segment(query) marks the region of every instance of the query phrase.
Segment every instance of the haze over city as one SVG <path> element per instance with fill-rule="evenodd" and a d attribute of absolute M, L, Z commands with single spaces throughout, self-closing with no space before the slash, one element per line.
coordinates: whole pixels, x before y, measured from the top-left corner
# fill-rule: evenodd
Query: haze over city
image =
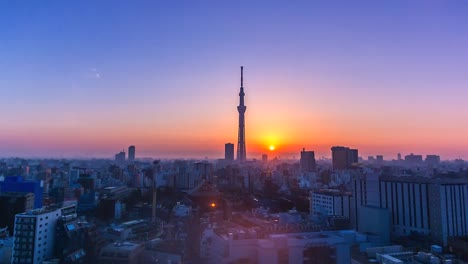
<path fill-rule="evenodd" d="M 236 1 L 219 3 L 215 1 L 177 3 L 158 1 L 125 2 L 120 1 L 32 2 L 27 5 L 5 1 L 0 3 L 0 109 L 4 114 L 0 121 L 0 156 L 43 157 L 112 157 L 116 151 L 136 144 L 140 157 L 196 157 L 221 158 L 226 142 L 237 143 L 237 114 L 240 64 L 245 67 L 246 132 L 247 158 L 260 158 L 261 153 L 288 158 L 297 157 L 302 148 L 314 149 L 317 157 L 330 157 L 330 146 L 343 145 L 359 148 L 361 156 L 382 154 L 390 159 L 400 153 L 440 154 L 443 159 L 468 158 L 467 91 L 468 53 L 467 2 L 397 1 L 325 2 L 301 3 Z"/>

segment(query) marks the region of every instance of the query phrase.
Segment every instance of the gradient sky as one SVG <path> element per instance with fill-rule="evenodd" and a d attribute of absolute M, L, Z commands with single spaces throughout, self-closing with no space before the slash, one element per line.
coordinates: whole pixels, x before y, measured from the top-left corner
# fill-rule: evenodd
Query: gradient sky
<path fill-rule="evenodd" d="M 222 158 L 225 143 L 237 141 L 237 112 L 240 66 L 245 66 L 247 155 L 258 158 L 263 153 L 283 157 L 298 157 L 302 147 L 316 151 L 316 156 L 330 156 L 331 145 L 343 145 L 358 148 L 361 156 L 381 154 L 388 159 L 395 158 L 397 153 L 439 154 L 444 158 L 468 157 L 468 1 L 251 1 L 0 1 L 0 156 L 108 157 L 132 144 L 137 146 L 137 156 Z M 271 143 L 278 149 L 271 154 L 267 149 Z"/>

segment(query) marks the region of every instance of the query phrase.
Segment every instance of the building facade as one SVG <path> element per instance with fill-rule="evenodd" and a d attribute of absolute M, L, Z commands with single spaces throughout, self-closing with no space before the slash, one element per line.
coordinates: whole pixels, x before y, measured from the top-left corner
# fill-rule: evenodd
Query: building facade
<path fill-rule="evenodd" d="M 304 172 L 315 172 L 316 170 L 316 163 L 314 151 L 306 151 L 305 148 L 301 151 L 301 157 L 300 161 L 301 171 Z"/>
<path fill-rule="evenodd" d="M 439 243 L 447 245 L 448 237 L 468 235 L 468 179 L 436 179 L 420 177 L 405 177 L 381 176 L 376 180 L 367 180 L 366 177 L 360 177 L 354 180 L 354 187 L 356 208 L 363 206 L 374 206 L 389 210 L 391 219 L 391 233 L 393 237 L 406 236 L 413 232 L 427 236 Z M 357 218 L 366 216 L 357 215 Z"/>
<path fill-rule="evenodd" d="M 135 145 L 134 147 L 133 145 L 129 147 L 128 150 L 128 161 L 133 162 L 135 159 L 135 152 L 136 150 Z"/>
<path fill-rule="evenodd" d="M 55 207 L 36 209 L 25 213 L 17 214 L 15 218 L 14 237 L 14 243 L 12 260 L 11 264 L 40 264 L 45 260 L 54 256 L 55 236 L 57 220 L 63 215 L 76 214 L 76 205 L 69 205 L 61 208 L 59 207 Z"/>
<path fill-rule="evenodd" d="M 338 146 L 336 146 L 331 148 L 332 154 L 332 161 L 333 169 L 336 170 L 346 170 L 351 169 L 353 164 L 358 163 L 358 150 L 356 149 L 351 149 L 348 147 Z"/>
<path fill-rule="evenodd" d="M 225 160 L 228 161 L 233 161 L 234 159 L 234 144 L 230 143 L 226 143 L 225 146 Z"/>
<path fill-rule="evenodd" d="M 342 216 L 350 218 L 351 214 L 350 207 L 351 209 L 351 194 L 340 192 L 339 190 L 329 189 L 316 190 L 318 191 L 311 192 L 310 203 L 310 211 L 311 215 L 316 216 L 322 215 L 329 216 Z"/>

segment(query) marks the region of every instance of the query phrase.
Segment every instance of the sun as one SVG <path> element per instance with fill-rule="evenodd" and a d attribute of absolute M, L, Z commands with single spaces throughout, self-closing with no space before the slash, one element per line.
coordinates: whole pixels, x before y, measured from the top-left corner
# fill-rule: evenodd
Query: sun
<path fill-rule="evenodd" d="M 274 145 L 270 145 L 269 147 L 270 151 L 271 151 L 275 150 L 275 146 Z"/>

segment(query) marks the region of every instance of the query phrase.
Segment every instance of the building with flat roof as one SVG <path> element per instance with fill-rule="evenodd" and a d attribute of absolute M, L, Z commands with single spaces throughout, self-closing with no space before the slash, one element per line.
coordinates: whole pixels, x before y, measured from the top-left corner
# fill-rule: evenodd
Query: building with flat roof
<path fill-rule="evenodd" d="M 228 161 L 233 161 L 234 159 L 234 144 L 230 143 L 226 143 L 225 146 L 225 160 Z"/>
<path fill-rule="evenodd" d="M 457 179 L 441 178 L 381 176 L 377 179 L 372 179 L 368 180 L 366 176 L 359 176 L 354 181 L 354 188 L 356 208 L 360 206 L 375 206 L 389 210 L 391 218 L 391 233 L 393 237 L 407 236 L 413 232 L 430 237 L 436 242 L 446 246 L 448 241 L 448 237 L 457 236 L 464 236 L 468 235 L 468 179 Z M 358 215 L 357 218 L 362 217 L 368 217 Z"/>
<path fill-rule="evenodd" d="M 136 243 L 127 241 L 123 241 L 125 242 L 111 243 L 102 248 L 99 258 L 99 264 L 113 264 L 118 263 L 135 264 L 139 264 L 141 259 L 144 248 L 144 244 L 140 243 Z"/>
<path fill-rule="evenodd" d="M 311 192 L 310 203 L 310 214 L 314 216 L 320 216 L 318 215 L 327 216 L 334 216 L 338 215 L 350 218 L 351 216 L 350 210 L 351 206 L 351 193 L 347 193 L 334 189 L 322 189 L 315 191 Z"/>
<path fill-rule="evenodd" d="M 315 155 L 314 151 L 306 151 L 304 147 L 303 150 L 301 152 L 301 157 L 300 161 L 301 171 L 304 172 L 315 172 L 316 170 L 316 164 Z"/>
<path fill-rule="evenodd" d="M 358 163 L 358 150 L 356 149 L 351 149 L 348 147 L 339 146 L 335 146 L 331 148 L 332 154 L 332 161 L 333 169 L 336 170 L 344 170 L 351 169 L 353 165 L 354 164 Z"/>
<path fill-rule="evenodd" d="M 128 161 L 132 162 L 135 161 L 135 146 L 130 146 L 128 149 Z"/>

